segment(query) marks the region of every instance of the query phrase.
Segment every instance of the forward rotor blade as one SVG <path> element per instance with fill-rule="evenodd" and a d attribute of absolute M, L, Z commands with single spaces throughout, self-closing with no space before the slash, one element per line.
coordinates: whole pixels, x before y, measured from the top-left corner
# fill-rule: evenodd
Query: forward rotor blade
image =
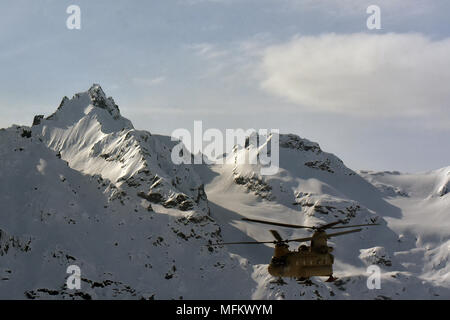
<path fill-rule="evenodd" d="M 275 230 L 269 230 L 275 239 L 280 242 L 283 241 L 283 240 L 279 233 Z"/>
<path fill-rule="evenodd" d="M 380 224 L 361 224 L 359 225 L 354 225 L 342 226 L 332 227 L 329 229 L 340 229 L 354 227 L 369 226 L 376 226 Z"/>
<path fill-rule="evenodd" d="M 269 221 L 254 219 L 246 218 L 242 218 L 242 220 L 251 222 L 255 222 L 265 224 L 279 226 L 283 227 L 296 228 L 317 229 L 315 228 L 317 227 L 313 227 L 297 225 L 287 224 Z"/>
<path fill-rule="evenodd" d="M 306 242 L 312 240 L 312 237 L 309 237 L 305 238 L 299 238 L 295 239 L 285 240 L 285 242 Z"/>
<path fill-rule="evenodd" d="M 327 234 L 327 238 L 329 238 L 342 235 L 351 233 L 358 232 L 362 231 L 362 229 L 354 229 L 356 230 L 352 230 L 341 232 L 331 234 Z"/>
<path fill-rule="evenodd" d="M 244 242 L 234 242 L 222 243 L 208 244 L 208 246 L 214 246 L 229 245 L 246 244 L 274 244 L 278 241 L 275 241 L 271 240 L 273 241 L 268 241 L 260 242 L 256 241 Z"/>

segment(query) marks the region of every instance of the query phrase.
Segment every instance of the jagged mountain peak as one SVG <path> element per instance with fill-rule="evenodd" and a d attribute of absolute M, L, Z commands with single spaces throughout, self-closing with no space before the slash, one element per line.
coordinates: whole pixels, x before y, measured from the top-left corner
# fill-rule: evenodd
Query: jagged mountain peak
<path fill-rule="evenodd" d="M 297 135 L 293 134 L 281 134 L 279 135 L 280 147 L 290 149 L 295 149 L 307 151 L 312 151 L 316 153 L 318 153 L 322 152 L 322 151 L 318 143 L 302 138 Z"/>
<path fill-rule="evenodd" d="M 67 161 L 70 167 L 84 174 L 93 175 L 98 175 L 114 184 L 120 190 L 113 196 L 120 198 L 120 194 L 126 189 L 132 189 L 132 197 L 146 200 L 164 208 L 178 208 L 187 216 L 191 217 L 200 215 L 205 216 L 208 212 L 202 183 L 192 168 L 183 165 L 177 166 L 171 162 L 171 147 L 166 140 L 153 136 L 148 132 L 134 129 L 130 121 L 120 115 L 119 109 L 112 98 L 107 98 L 100 85 L 94 84 L 88 91 L 75 94 L 72 99 L 64 98 L 59 108 L 53 115 L 44 120 L 42 115 L 35 118 L 33 129 L 33 134 L 38 137 L 51 149 L 60 154 L 63 160 Z"/>
<path fill-rule="evenodd" d="M 106 97 L 106 96 L 102 88 L 99 84 L 93 84 L 89 90 L 88 91 L 89 94 L 92 101 L 92 104 L 97 107 L 107 110 L 112 116 L 115 120 L 119 119 L 121 115 L 120 116 L 120 111 L 118 106 L 117 105 L 114 101 L 112 97 Z"/>
<path fill-rule="evenodd" d="M 247 147 L 251 145 L 254 146 L 259 147 L 266 144 L 269 151 L 272 145 L 268 142 L 272 141 L 274 137 L 277 137 L 279 141 L 279 146 L 282 148 L 298 150 L 303 151 L 311 151 L 315 153 L 323 152 L 322 151 L 318 143 L 309 140 L 301 137 L 295 134 L 290 133 L 286 134 L 280 133 L 272 133 L 265 135 L 255 132 L 250 134 L 246 141 L 245 146 Z"/>
<path fill-rule="evenodd" d="M 96 96 L 103 96 L 101 97 L 106 98 L 106 96 L 100 84 L 94 83 L 89 89 L 88 91 L 91 95 Z"/>
<path fill-rule="evenodd" d="M 86 91 L 77 93 L 70 99 L 65 95 L 56 111 L 44 120 L 52 120 L 51 124 L 47 121 L 46 126 L 52 126 L 67 127 L 79 123 L 81 119 L 85 118 L 94 119 L 100 124 L 102 131 L 110 132 L 113 131 L 120 131 L 124 129 L 134 129 L 132 123 L 127 119 L 122 117 L 118 106 L 112 97 L 107 97 L 100 84 L 94 84 Z M 33 126 L 40 125 L 44 119 L 44 115 L 38 115 L 34 117 Z"/>
<path fill-rule="evenodd" d="M 259 171 L 260 163 L 254 159 L 250 163 L 258 163 L 255 165 L 249 165 L 245 163 L 238 164 L 236 158 L 244 159 L 247 157 L 259 157 L 262 152 L 275 159 L 279 157 L 279 169 L 288 170 L 296 177 L 306 167 L 314 171 L 316 170 L 324 172 L 328 174 L 340 174 L 349 176 L 355 174 L 352 170 L 346 167 L 342 160 L 335 155 L 322 150 L 319 144 L 291 133 L 286 134 L 280 133 L 261 134 L 254 132 L 247 137 L 245 144 L 245 148 L 240 148 L 236 146 L 234 149 L 234 153 L 227 156 L 227 163 L 237 163 L 241 171 L 248 172 Z M 277 139 L 279 148 L 278 150 L 279 156 L 272 153 L 272 149 L 276 144 Z M 255 148 L 257 151 L 255 155 Z"/>

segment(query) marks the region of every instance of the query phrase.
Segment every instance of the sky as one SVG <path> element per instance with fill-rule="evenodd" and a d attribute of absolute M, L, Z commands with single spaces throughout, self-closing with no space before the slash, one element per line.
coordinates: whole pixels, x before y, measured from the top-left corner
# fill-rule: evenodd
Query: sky
<path fill-rule="evenodd" d="M 428 171 L 450 165 L 450 25 L 448 21 L 450 2 L 445 0 L 138 0 L 131 1 L 117 0 L 74 1 L 54 0 L 2 0 L 0 7 L 0 127 L 8 127 L 14 124 L 30 125 L 35 114 L 49 115 L 57 108 L 62 98 L 86 90 L 94 83 L 99 83 L 108 96 L 112 96 L 120 107 L 122 115 L 131 120 L 136 128 L 168 136 L 177 128 L 193 129 L 195 120 L 203 120 L 203 128 L 234 129 L 279 129 L 281 133 L 293 133 L 319 143 L 323 150 L 336 154 L 353 170 L 396 170 L 406 172 Z M 81 29 L 67 29 L 66 22 L 70 15 L 66 11 L 71 4 L 81 8 Z M 366 21 L 372 15 L 365 12 L 371 4 L 380 7 L 381 29 L 368 29 Z"/>

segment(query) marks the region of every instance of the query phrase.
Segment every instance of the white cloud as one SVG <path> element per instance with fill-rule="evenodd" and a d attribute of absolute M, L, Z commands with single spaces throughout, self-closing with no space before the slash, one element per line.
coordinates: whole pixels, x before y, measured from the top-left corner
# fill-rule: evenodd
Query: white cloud
<path fill-rule="evenodd" d="M 437 114 L 450 119 L 450 39 L 434 41 L 421 34 L 366 34 L 360 33 L 347 35 L 327 34 L 319 36 L 296 37 L 287 43 L 267 47 L 263 52 L 259 69 L 262 73 L 262 87 L 269 92 L 285 98 L 305 108 L 321 111 L 359 115 L 382 116 L 411 116 Z"/>

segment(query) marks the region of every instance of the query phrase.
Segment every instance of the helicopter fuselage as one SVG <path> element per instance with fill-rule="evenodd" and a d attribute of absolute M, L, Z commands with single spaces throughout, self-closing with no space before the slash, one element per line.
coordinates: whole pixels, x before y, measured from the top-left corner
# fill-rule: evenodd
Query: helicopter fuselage
<path fill-rule="evenodd" d="M 277 246 L 275 249 L 275 253 L 270 262 L 268 270 L 271 275 L 277 277 L 306 278 L 314 276 L 332 276 L 333 272 L 332 266 L 334 261 L 334 257 L 330 252 L 322 253 L 311 251 L 311 247 L 307 247 L 303 246 L 299 251 L 291 251 L 287 248 L 282 246 Z"/>

